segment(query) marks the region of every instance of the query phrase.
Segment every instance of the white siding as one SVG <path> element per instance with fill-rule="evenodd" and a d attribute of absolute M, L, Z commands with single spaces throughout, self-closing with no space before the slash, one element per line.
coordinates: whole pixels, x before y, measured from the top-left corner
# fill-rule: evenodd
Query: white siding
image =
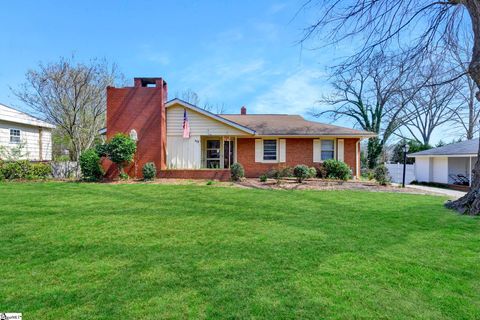
<path fill-rule="evenodd" d="M 221 122 L 208 117 L 190 109 L 187 109 L 187 114 L 189 122 L 191 135 L 194 136 L 207 135 L 216 136 L 239 135 L 246 135 L 246 133 Z M 184 108 L 180 106 L 172 106 L 167 109 L 166 119 L 167 117 L 167 136 L 182 136 L 183 132 L 183 126 Z"/>
<path fill-rule="evenodd" d="M 415 176 L 417 181 L 431 182 L 430 167 L 430 158 L 426 157 L 417 157 L 415 160 Z"/>
<path fill-rule="evenodd" d="M 39 150 L 39 128 L 34 126 L 9 122 L 0 120 L 0 145 L 8 149 L 18 147 L 18 145 L 10 143 L 10 129 L 19 129 L 21 132 L 21 140 L 25 145 L 22 152 L 27 155 L 23 158 L 33 161 L 44 160 L 51 160 L 52 147 L 51 136 L 51 130 L 43 127 L 42 138 L 43 157 L 40 157 Z"/>
<path fill-rule="evenodd" d="M 432 180 L 433 182 L 444 183 L 448 183 L 448 158 L 446 157 L 434 157 L 433 160 L 433 173 Z"/>
<path fill-rule="evenodd" d="M 31 126 L 35 127 L 39 127 L 54 128 L 54 126 L 45 122 L 35 118 L 25 113 L 11 108 L 0 104 L 0 120 L 13 123 L 17 123 Z"/>
<path fill-rule="evenodd" d="M 200 136 L 191 136 L 188 140 L 182 137 L 174 136 L 167 136 L 167 167 L 171 169 L 197 169 L 201 167 L 201 149 Z"/>

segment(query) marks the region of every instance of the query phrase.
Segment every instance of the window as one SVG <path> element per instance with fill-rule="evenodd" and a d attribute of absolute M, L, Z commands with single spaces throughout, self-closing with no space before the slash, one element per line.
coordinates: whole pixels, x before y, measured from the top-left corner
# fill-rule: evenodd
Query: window
<path fill-rule="evenodd" d="M 321 140 L 321 159 L 322 161 L 332 159 L 334 159 L 334 140 Z"/>
<path fill-rule="evenodd" d="M 20 143 L 20 130 L 18 129 L 10 129 L 10 143 L 14 143 L 16 144 Z"/>
<path fill-rule="evenodd" d="M 277 160 L 277 140 L 263 140 L 263 160 L 273 160 L 273 161 Z"/>
<path fill-rule="evenodd" d="M 207 168 L 220 168 L 220 152 L 221 154 L 220 145 L 220 140 L 207 140 L 206 143 L 206 162 Z"/>

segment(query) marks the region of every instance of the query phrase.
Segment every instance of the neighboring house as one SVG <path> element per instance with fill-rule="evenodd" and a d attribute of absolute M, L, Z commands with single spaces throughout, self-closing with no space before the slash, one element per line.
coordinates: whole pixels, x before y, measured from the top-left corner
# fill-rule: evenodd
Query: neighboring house
<path fill-rule="evenodd" d="M 411 154 L 407 156 L 415 158 L 415 172 L 416 180 L 422 182 L 432 182 L 448 184 L 462 184 L 460 183 L 470 184 L 471 180 L 471 172 L 477 160 L 479 142 L 478 138 L 435 148 Z"/>
<path fill-rule="evenodd" d="M 0 104 L 0 158 L 5 157 L 5 153 L 10 154 L 15 149 L 21 149 L 22 159 L 27 159 L 33 161 L 47 161 L 52 159 L 52 144 L 51 131 L 55 126 L 31 116 L 25 113 Z"/>
<path fill-rule="evenodd" d="M 138 139 L 134 164 L 126 171 L 133 176 L 140 176 L 142 166 L 147 162 L 155 162 L 160 177 L 223 179 L 229 179 L 229 166 L 236 162 L 244 165 L 246 177 L 257 177 L 271 169 L 304 164 L 310 166 L 317 166 L 327 159 L 337 159 L 345 162 L 351 168 L 353 176 L 358 176 L 360 172 L 360 139 L 376 136 L 369 132 L 304 120 L 300 115 L 272 114 L 247 114 L 246 108 L 242 107 L 240 114 L 214 114 L 179 99 L 174 99 L 167 102 L 167 84 L 160 78 L 134 78 L 135 87 L 119 88 L 108 87 L 107 92 L 107 127 L 103 131 L 109 139 L 118 132 L 130 134 Z M 104 163 L 107 175 L 114 176 L 116 168 L 110 163 Z M 188 118 L 189 134 L 185 137 L 184 122 Z M 287 110 L 289 106 L 281 106 Z"/>

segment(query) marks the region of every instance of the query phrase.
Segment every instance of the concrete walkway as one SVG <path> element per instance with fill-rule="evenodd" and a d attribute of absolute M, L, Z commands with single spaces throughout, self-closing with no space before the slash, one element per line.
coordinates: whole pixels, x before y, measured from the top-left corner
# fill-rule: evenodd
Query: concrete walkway
<path fill-rule="evenodd" d="M 455 190 L 439 188 L 426 186 L 418 185 L 407 185 L 406 188 L 410 188 L 424 191 L 434 193 L 441 195 L 447 196 L 453 199 L 457 199 L 461 197 L 467 193 L 465 192 Z"/>

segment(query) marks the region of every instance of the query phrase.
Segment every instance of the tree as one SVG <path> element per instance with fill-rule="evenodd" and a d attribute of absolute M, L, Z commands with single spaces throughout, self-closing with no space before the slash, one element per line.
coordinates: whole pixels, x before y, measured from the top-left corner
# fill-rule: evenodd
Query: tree
<path fill-rule="evenodd" d="M 434 56 L 429 58 L 425 66 L 422 66 L 417 69 L 415 77 L 410 78 L 407 87 L 414 88 L 418 88 L 411 98 L 408 94 L 409 102 L 402 111 L 404 121 L 402 127 L 407 129 L 411 136 L 423 145 L 428 146 L 432 135 L 435 130 L 447 123 L 453 121 L 452 116 L 452 112 L 458 112 L 461 106 L 456 100 L 458 89 L 458 80 L 452 81 L 447 81 L 443 84 L 438 84 L 445 81 L 444 75 L 448 73 L 443 64 L 438 61 L 439 57 Z M 410 92 L 413 89 L 407 89 L 406 92 Z"/>
<path fill-rule="evenodd" d="M 220 114 L 225 113 L 225 107 L 224 103 L 220 104 L 211 104 L 210 102 L 206 101 L 202 103 L 197 93 L 190 89 L 187 89 L 179 93 L 178 91 L 175 95 L 175 97 L 180 99 L 186 102 L 201 108 L 207 111 L 213 112 L 217 114 Z"/>
<path fill-rule="evenodd" d="M 106 105 L 106 87 L 113 85 L 122 78 L 115 66 L 111 66 L 105 61 L 93 60 L 87 63 L 78 63 L 73 59 L 62 58 L 57 62 L 46 64 L 40 64 L 36 70 L 29 70 L 26 74 L 26 82 L 21 85 L 19 89 L 12 92 L 36 113 L 40 114 L 48 121 L 57 126 L 57 131 L 67 137 L 71 146 L 70 155 L 72 160 L 78 161 L 80 154 L 92 146 L 98 134 L 98 130 L 104 126 Z"/>
<path fill-rule="evenodd" d="M 415 91 L 411 90 L 400 95 L 410 75 L 409 66 L 403 61 L 391 59 L 383 54 L 379 54 L 372 58 L 368 64 L 358 66 L 347 72 L 337 74 L 332 84 L 335 91 L 332 96 L 323 98 L 320 102 L 330 109 L 322 111 L 314 111 L 313 115 L 317 117 L 324 115 L 330 116 L 334 120 L 346 117 L 353 120 L 355 124 L 364 130 L 376 133 L 378 137 L 369 139 L 367 147 L 367 167 L 373 169 L 378 163 L 379 158 L 387 141 L 403 122 L 401 118 L 406 115 L 402 111 L 404 107 L 409 101 L 409 94 L 414 95 Z"/>
<path fill-rule="evenodd" d="M 319 18 L 305 29 L 301 43 L 315 36 L 321 35 L 328 40 L 327 44 L 332 44 L 347 40 L 351 42 L 359 40 L 360 46 L 353 55 L 338 66 L 337 71 L 341 72 L 362 64 L 369 60 L 374 53 L 388 49 L 395 50 L 402 48 L 402 54 L 409 58 L 424 58 L 437 49 L 440 44 L 444 43 L 461 42 L 463 31 L 468 30 L 467 35 L 473 38 L 473 45 L 472 54 L 468 64 L 467 73 L 475 83 L 477 88 L 476 98 L 480 100 L 480 42 L 480 4 L 478 0 L 447 0 L 443 1 L 427 0 L 358 0 L 348 1 L 330 0 L 316 1 L 308 0 L 301 8 L 306 9 L 313 5 L 318 5 L 321 12 Z M 460 212 L 476 215 L 480 214 L 480 147 L 479 156 L 473 171 L 473 181 L 469 192 L 463 197 L 447 204 L 447 207 L 456 209 Z M 464 73 L 453 75 L 451 80 L 460 78 Z"/>
<path fill-rule="evenodd" d="M 468 74 L 468 62 L 472 54 L 471 38 L 465 37 L 465 43 L 460 43 L 454 42 L 449 45 L 449 54 L 451 55 L 451 59 L 457 74 L 466 74 L 458 79 L 458 85 L 456 86 L 457 94 L 457 99 L 460 106 L 452 110 L 454 116 L 452 120 L 464 131 L 466 140 L 472 140 L 478 132 L 478 123 L 480 119 L 480 104 L 476 98 L 477 87 L 474 80 Z"/>
<path fill-rule="evenodd" d="M 409 147 L 409 153 L 413 153 L 422 151 L 427 150 L 432 148 L 432 146 L 428 144 L 423 144 L 416 140 L 410 140 L 402 139 L 396 144 L 393 149 L 392 154 L 390 161 L 397 163 L 403 163 L 404 159 L 404 147 L 407 143 Z M 407 158 L 407 164 L 412 164 L 415 162 L 415 158 Z"/>
<path fill-rule="evenodd" d="M 136 151 L 136 142 L 129 136 L 122 133 L 116 133 L 112 138 L 106 145 L 103 149 L 105 151 L 108 158 L 117 165 L 120 171 L 120 175 L 122 178 L 125 176 L 124 167 L 130 163 L 133 159 L 134 155 Z M 100 153 L 101 156 L 102 154 L 98 151 L 103 148 L 97 148 L 97 153 Z"/>

